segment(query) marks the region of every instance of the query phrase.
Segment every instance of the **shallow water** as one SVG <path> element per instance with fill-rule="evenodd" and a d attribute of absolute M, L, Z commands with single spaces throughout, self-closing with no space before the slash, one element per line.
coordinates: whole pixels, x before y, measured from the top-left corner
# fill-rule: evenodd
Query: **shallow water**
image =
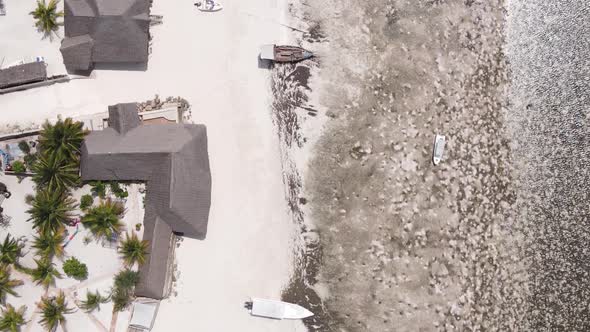
<path fill-rule="evenodd" d="M 509 7 L 508 42 L 507 51 L 511 72 L 510 106 L 507 113 L 517 165 L 519 182 L 519 221 L 527 232 L 527 257 L 530 263 L 530 274 L 534 276 L 528 284 L 530 294 L 527 300 L 530 307 L 527 318 L 531 330 L 589 331 L 590 327 L 588 300 L 590 296 L 590 207 L 588 203 L 590 188 L 590 151 L 588 147 L 590 106 L 590 2 L 574 0 L 544 1 L 534 0 L 512 0 Z"/>

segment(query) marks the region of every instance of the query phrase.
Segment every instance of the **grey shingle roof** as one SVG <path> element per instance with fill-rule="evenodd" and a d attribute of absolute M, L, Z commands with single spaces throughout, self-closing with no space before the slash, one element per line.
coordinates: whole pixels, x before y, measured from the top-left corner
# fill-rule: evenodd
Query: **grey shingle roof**
<path fill-rule="evenodd" d="M 96 63 L 146 63 L 148 59 L 149 25 L 149 0 L 66 0 L 64 21 L 65 29 L 65 36 L 60 49 L 63 55 L 64 63 L 69 70 L 88 70 Z M 69 39 L 84 37 L 85 42 L 73 41 Z M 86 56 L 90 47 L 90 57 Z"/>
<path fill-rule="evenodd" d="M 140 125 L 136 104 L 119 104 L 109 107 L 109 128 L 92 132 L 87 136 L 82 147 L 81 166 L 81 175 L 83 180 L 133 180 L 146 181 L 146 192 L 144 224 L 144 239 L 151 240 L 151 248 L 148 262 L 140 268 L 145 280 L 137 287 L 138 295 L 162 299 L 165 293 L 167 267 L 169 263 L 170 239 L 172 232 L 181 233 L 186 236 L 202 240 L 206 235 L 210 204 L 211 180 L 208 156 L 206 127 L 202 125 L 174 124 Z"/>
<path fill-rule="evenodd" d="M 11 87 L 44 80 L 47 78 L 46 66 L 44 62 L 30 62 L 32 63 L 21 64 L 23 65 L 14 66 L 4 69 L 0 70 L 0 89 Z"/>

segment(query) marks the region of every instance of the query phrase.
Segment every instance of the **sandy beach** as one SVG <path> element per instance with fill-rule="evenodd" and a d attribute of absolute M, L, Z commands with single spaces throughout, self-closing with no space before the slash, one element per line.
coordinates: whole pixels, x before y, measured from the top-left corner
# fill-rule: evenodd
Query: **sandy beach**
<path fill-rule="evenodd" d="M 250 1 L 223 1 L 224 9 L 217 13 L 203 13 L 196 10 L 191 1 L 153 1 L 152 14 L 163 15 L 163 24 L 152 27 L 152 48 L 147 71 L 95 70 L 89 78 L 0 96 L 0 108 L 6 111 L 0 123 L 25 126 L 61 115 L 65 117 L 104 112 L 107 106 L 116 103 L 148 100 L 156 94 L 162 97 L 181 96 L 190 102 L 193 122 L 207 125 L 211 170 L 213 182 L 211 210 L 207 238 L 203 241 L 184 239 L 176 251 L 178 279 L 170 298 L 162 301 L 153 331 L 166 331 L 186 329 L 209 331 L 306 331 L 301 322 L 269 320 L 251 317 L 242 306 L 252 296 L 279 299 L 282 288 L 289 282 L 294 247 L 295 227 L 290 218 L 284 194 L 277 136 L 271 120 L 269 104 L 271 99 L 268 70 L 258 67 L 258 48 L 260 44 L 281 41 L 289 33 L 279 23 L 287 10 L 282 0 Z M 27 13 L 34 7 L 34 0 L 17 4 L 7 1 L 7 17 L 0 18 L 0 46 L 7 63 L 22 57 L 42 55 L 48 60 L 50 75 L 65 73 L 60 62 L 59 41 L 40 40 Z"/>

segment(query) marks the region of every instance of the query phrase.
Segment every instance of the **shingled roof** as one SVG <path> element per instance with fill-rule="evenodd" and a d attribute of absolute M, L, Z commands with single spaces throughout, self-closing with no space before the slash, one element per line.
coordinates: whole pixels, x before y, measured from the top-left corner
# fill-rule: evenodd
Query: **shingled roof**
<path fill-rule="evenodd" d="M 45 80 L 47 78 L 46 65 L 44 62 L 33 62 L 15 66 L 0 70 L 0 89 L 31 83 Z"/>
<path fill-rule="evenodd" d="M 81 166 L 81 175 L 83 180 L 145 181 L 147 193 L 145 203 L 144 230 L 144 239 L 150 242 L 150 253 L 146 262 L 140 269 L 141 280 L 136 290 L 136 295 L 160 299 L 165 297 L 168 282 L 167 275 L 168 267 L 171 263 L 170 253 L 172 249 L 171 235 L 175 232 L 192 238 L 205 239 L 210 205 L 211 181 L 208 157 L 206 128 L 202 125 L 176 124 L 141 125 L 137 111 L 137 104 L 119 104 L 109 107 L 109 127 L 101 131 L 93 131 L 86 138 L 82 147 Z"/>
<path fill-rule="evenodd" d="M 149 20 L 150 0 L 65 0 L 65 11 L 64 21 L 65 31 L 65 37 L 60 48 L 67 69 L 74 71 L 91 69 L 95 63 L 147 63 L 148 57 L 149 27 Z"/>

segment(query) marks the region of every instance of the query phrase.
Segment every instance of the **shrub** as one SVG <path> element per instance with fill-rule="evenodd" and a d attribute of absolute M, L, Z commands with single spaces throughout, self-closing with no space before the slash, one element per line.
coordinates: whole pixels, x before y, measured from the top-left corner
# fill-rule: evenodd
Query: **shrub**
<path fill-rule="evenodd" d="M 124 269 L 118 273 L 115 277 L 114 283 L 115 287 L 124 290 L 129 291 L 133 289 L 139 281 L 139 272 L 128 269 Z"/>
<path fill-rule="evenodd" d="M 24 156 L 24 161 L 28 169 L 31 169 L 34 164 L 35 163 L 37 159 L 37 155 L 35 154 L 28 154 Z"/>
<path fill-rule="evenodd" d="M 77 259 L 75 257 L 71 257 L 64 262 L 63 266 L 63 270 L 65 274 L 77 280 L 83 280 L 87 278 L 88 274 L 87 268 L 86 264 L 82 263 Z"/>
<path fill-rule="evenodd" d="M 113 181 L 109 183 L 109 184 L 111 192 L 118 198 L 123 199 L 129 196 L 127 190 L 123 189 L 118 182 Z"/>
<path fill-rule="evenodd" d="M 11 165 L 12 167 L 12 171 L 14 171 L 16 173 L 24 173 L 26 170 L 26 168 L 23 162 L 16 160 L 18 161 L 14 161 Z"/>
<path fill-rule="evenodd" d="M 136 231 L 138 231 L 138 233 L 141 229 L 142 225 L 141 223 L 137 223 L 135 226 Z"/>
<path fill-rule="evenodd" d="M 93 181 L 91 182 L 90 182 L 92 194 L 101 198 L 102 199 L 106 198 L 106 186 L 104 182 L 98 181 Z"/>
<path fill-rule="evenodd" d="M 25 141 L 23 140 L 18 143 L 18 145 L 19 149 L 24 153 L 28 155 L 30 152 L 30 148 L 29 144 Z"/>
<path fill-rule="evenodd" d="M 93 197 L 90 195 L 86 194 L 81 197 L 80 205 L 80 209 L 84 210 L 89 207 L 92 206 L 93 202 Z"/>

